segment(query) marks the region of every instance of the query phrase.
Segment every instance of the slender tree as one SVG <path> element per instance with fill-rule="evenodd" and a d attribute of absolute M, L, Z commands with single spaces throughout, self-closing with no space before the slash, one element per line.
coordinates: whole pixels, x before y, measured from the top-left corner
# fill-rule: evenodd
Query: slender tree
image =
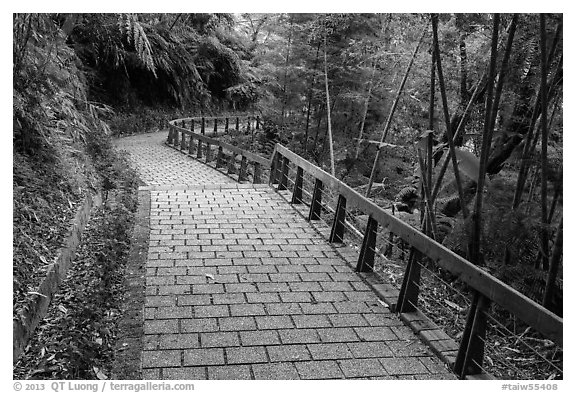
<path fill-rule="evenodd" d="M 543 267 L 547 271 L 549 267 L 548 260 L 548 239 L 549 239 L 547 227 L 547 207 L 548 165 L 547 158 L 548 136 L 547 107 L 548 101 L 548 92 L 546 87 L 547 79 L 546 25 L 545 14 L 540 14 L 540 34 L 541 56 L 541 110 L 541 128 L 542 132 L 541 153 L 541 219 L 542 223 L 541 238 L 541 247 Z"/>
<path fill-rule="evenodd" d="M 328 140 L 330 152 L 330 156 L 331 174 L 335 177 L 335 169 L 334 154 L 333 143 L 332 130 L 331 119 L 330 98 L 329 89 L 327 57 L 327 36 L 326 27 L 325 25 L 324 36 L 324 63 L 325 85 L 326 97 L 327 119 L 327 124 Z"/>

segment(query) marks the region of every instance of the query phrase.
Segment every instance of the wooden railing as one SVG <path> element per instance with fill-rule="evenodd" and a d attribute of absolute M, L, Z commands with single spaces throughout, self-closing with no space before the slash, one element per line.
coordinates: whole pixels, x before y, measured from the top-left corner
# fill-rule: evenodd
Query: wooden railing
<path fill-rule="evenodd" d="M 466 285 L 472 298 L 465 324 L 460 334 L 460 342 L 454 361 L 450 362 L 454 372 L 461 378 L 482 373 L 486 341 L 487 321 L 490 305 L 494 305 L 521 320 L 561 348 L 563 344 L 563 319 L 559 317 L 503 282 L 396 217 L 366 198 L 338 179 L 277 143 L 271 158 L 267 159 L 247 151 L 207 136 L 206 124 L 210 123 L 211 135 L 217 136 L 230 131 L 230 124 L 234 124 L 234 130 L 245 133 L 260 129 L 260 119 L 252 117 L 234 118 L 206 118 L 196 117 L 169 121 L 169 134 L 167 144 L 208 163 L 215 160 L 217 168 L 227 168 L 228 173 L 238 173 L 237 180 L 258 183 L 268 182 L 279 191 L 285 193 L 291 190 L 290 202 L 296 206 L 308 206 L 307 217 L 310 221 L 325 220 L 330 229 L 328 238 L 331 243 L 343 243 L 346 233 L 355 234 L 361 243 L 355 270 L 359 272 L 372 272 L 375 267 L 375 259 L 383 248 L 378 244 L 384 237 L 379 229 L 386 229 L 386 239 L 399 238 L 402 256 L 407 245 L 410 256 L 402 274 L 402 283 L 399 291 L 392 291 L 398 297 L 392 304 L 405 320 L 410 320 L 410 314 L 416 312 L 421 296 L 421 272 L 423 259 L 450 274 L 459 282 Z M 350 224 L 360 215 L 368 216 L 363 228 Z M 328 192 L 335 202 L 333 209 L 323 198 Z M 234 169 L 239 162 L 239 170 Z"/>
<path fill-rule="evenodd" d="M 270 164 L 269 160 L 247 150 L 236 147 L 214 138 L 216 137 L 235 132 L 240 133 L 251 133 L 260 128 L 261 124 L 258 116 L 230 116 L 226 117 L 191 117 L 169 121 L 169 133 L 166 143 L 170 146 L 180 150 L 208 164 L 213 163 L 216 169 L 222 169 L 229 175 L 237 175 L 236 180 L 240 182 L 247 181 L 254 183 L 267 183 Z"/>
<path fill-rule="evenodd" d="M 308 220 L 319 220 L 322 214 L 331 215 L 327 223 L 331 227 L 329 241 L 333 243 L 342 242 L 346 230 L 351 229 L 347 221 L 347 214 L 353 210 L 355 215 L 364 214 L 368 217 L 356 266 L 357 272 L 369 272 L 373 270 L 376 251 L 379 247 L 376 243 L 379 226 L 387 229 L 389 234 L 397 237 L 411 248 L 409 261 L 406 268 L 396 305 L 396 313 L 412 313 L 418 303 L 420 288 L 420 273 L 421 265 L 418 261 L 424 257 L 467 285 L 473 297 L 455 361 L 454 372 L 462 378 L 467 375 L 480 374 L 485 351 L 486 313 L 491 301 L 506 310 L 561 347 L 563 342 L 563 319 L 559 317 L 482 269 L 458 255 L 383 209 L 360 194 L 341 181 L 281 145 L 277 144 L 271 160 L 271 167 L 270 183 L 277 186 L 278 191 L 292 189 L 291 204 L 304 204 L 304 193 L 309 194 Z M 327 189 L 331 190 L 333 199 L 337 201 L 335 209 L 328 210 L 322 200 Z M 306 191 L 304 179 L 307 175 L 312 190 Z"/>

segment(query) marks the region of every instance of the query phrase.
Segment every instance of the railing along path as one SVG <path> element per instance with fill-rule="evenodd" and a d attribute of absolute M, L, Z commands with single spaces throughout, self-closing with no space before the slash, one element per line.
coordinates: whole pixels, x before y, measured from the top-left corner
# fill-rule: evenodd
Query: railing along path
<path fill-rule="evenodd" d="M 496 306 L 519 319 L 561 348 L 563 344 L 563 319 L 559 317 L 508 285 L 385 210 L 333 176 L 278 143 L 271 158 L 267 159 L 214 138 L 219 135 L 218 122 L 224 126 L 220 133 L 229 133 L 233 123 L 235 131 L 249 133 L 261 127 L 260 119 L 256 117 L 209 118 L 213 125 L 212 137 L 207 136 L 206 127 L 207 117 L 193 117 L 171 121 L 167 144 L 208 163 L 212 162 L 216 152 L 215 169 L 226 167 L 228 174 L 237 173 L 237 181 L 268 182 L 280 192 L 292 191 L 290 202 L 294 205 L 308 207 L 307 218 L 313 222 L 328 217 L 325 221 L 330 228 L 328 239 L 330 243 L 344 243 L 346 236 L 355 237 L 361 242 L 356 267 L 357 272 L 374 272 L 376 258 L 383 257 L 386 261 L 393 244 L 400 248 L 401 258 L 408 249 L 409 258 L 402 274 L 400 290 L 396 292 L 399 296 L 391 302 L 391 307 L 406 320 L 415 320 L 409 316 L 419 311 L 426 313 L 420 304 L 424 299 L 421 294 L 425 286 L 422 281 L 424 271 L 430 273 L 465 299 L 468 310 L 460 341 L 456 354 L 453 359 L 446 359 L 457 375 L 461 378 L 486 372 L 483 366 L 487 344 L 486 332 L 490 322 L 497 329 L 509 332 L 490 312 L 490 308 Z M 467 295 L 454 289 L 454 282 L 465 285 L 472 294 L 471 302 L 466 299 Z M 562 369 L 541 355 L 536 354 L 561 375 Z M 450 273 L 454 281 L 447 283 L 439 275 L 437 271 Z M 357 216 L 368 216 L 363 231 L 357 224 Z M 417 332 L 423 328 L 412 326 Z"/>

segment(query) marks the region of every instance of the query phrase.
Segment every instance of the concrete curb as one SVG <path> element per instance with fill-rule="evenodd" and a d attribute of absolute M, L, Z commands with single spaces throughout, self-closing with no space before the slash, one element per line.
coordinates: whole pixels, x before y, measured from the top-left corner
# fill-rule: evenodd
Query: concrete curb
<path fill-rule="evenodd" d="M 85 226 L 88 221 L 92 208 L 101 204 L 101 199 L 99 195 L 93 196 L 89 194 L 86 197 L 82 206 L 77 212 L 66 237 L 64 241 L 64 245 L 59 251 L 55 262 L 48 267 L 46 275 L 35 294 L 13 321 L 13 364 L 16 363 L 19 357 L 25 349 L 37 326 L 41 319 L 45 317 L 52 298 L 57 291 L 59 284 L 65 279 L 67 271 L 75 256 L 76 249 L 80 242 Z"/>
<path fill-rule="evenodd" d="M 115 351 L 115 357 L 112 372 L 112 379 L 135 380 L 140 380 L 142 375 L 142 365 L 141 360 L 143 345 L 144 328 L 145 276 L 149 242 L 150 226 L 150 214 L 151 200 L 150 191 L 145 187 L 139 187 L 138 194 L 138 209 L 134 226 L 130 251 L 125 273 L 125 280 L 126 294 L 124 299 L 123 314 L 118 326 L 119 332 L 117 339 Z"/>

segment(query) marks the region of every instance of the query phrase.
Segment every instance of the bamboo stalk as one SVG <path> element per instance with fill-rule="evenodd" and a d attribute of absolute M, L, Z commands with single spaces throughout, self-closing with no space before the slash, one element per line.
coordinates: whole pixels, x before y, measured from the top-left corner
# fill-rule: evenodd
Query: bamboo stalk
<path fill-rule="evenodd" d="M 324 30 L 324 62 L 325 82 L 325 86 L 327 106 L 327 122 L 328 130 L 327 128 L 329 142 L 330 160 L 331 168 L 331 172 L 332 176 L 335 176 L 335 169 L 334 154 L 332 133 L 331 120 L 330 100 L 328 80 L 327 61 L 327 34 Z"/>
<path fill-rule="evenodd" d="M 448 141 L 455 178 L 463 216 L 464 220 L 467 218 L 468 214 L 464 198 L 464 196 L 455 150 L 454 137 L 450 125 L 450 119 L 443 74 L 441 63 L 441 59 L 438 40 L 438 18 L 437 14 L 431 14 L 432 21 L 432 25 L 434 46 L 434 50 L 436 58 L 436 63 L 438 75 L 438 78 L 443 106 L 443 110 L 446 124 L 446 132 L 448 136 Z"/>
<path fill-rule="evenodd" d="M 547 195 L 548 173 L 547 153 L 548 135 L 547 107 L 548 101 L 546 85 L 547 85 L 547 68 L 546 35 L 546 25 L 545 14 L 540 13 L 540 29 L 541 51 L 541 83 L 542 87 L 541 108 L 541 136 L 542 134 L 541 150 L 541 219 L 543 226 L 541 233 L 542 262 L 544 270 L 548 270 L 549 266 L 548 240 L 549 236 L 547 228 Z"/>
<path fill-rule="evenodd" d="M 494 14 L 491 50 L 491 57 L 486 97 L 486 106 L 482 145 L 474 208 L 472 215 L 472 230 L 470 238 L 470 246 L 469 259 L 477 265 L 482 264 L 482 260 L 480 250 L 480 245 L 482 230 L 482 211 L 484 188 L 486 174 L 486 170 L 493 133 L 493 120 L 495 113 L 497 102 L 493 98 L 493 82 L 496 76 L 496 69 L 498 37 L 498 33 L 500 18 L 500 14 Z M 513 30 L 509 36 L 509 40 L 510 48 L 513 36 Z M 503 63 L 506 63 L 506 56 Z"/>

